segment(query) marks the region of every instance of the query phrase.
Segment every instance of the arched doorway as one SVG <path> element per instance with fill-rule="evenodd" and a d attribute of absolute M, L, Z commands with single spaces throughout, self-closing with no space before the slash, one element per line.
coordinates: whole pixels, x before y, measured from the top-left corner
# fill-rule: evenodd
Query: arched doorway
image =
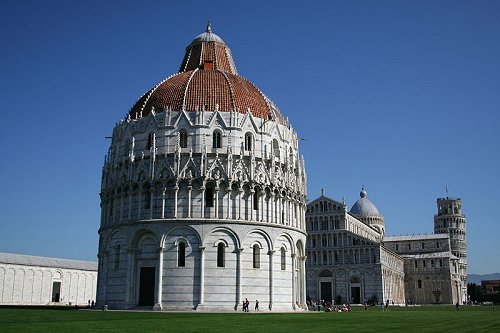
<path fill-rule="evenodd" d="M 352 276 L 350 280 L 350 290 L 351 294 L 350 303 L 353 304 L 360 304 L 361 302 L 361 287 L 360 278 L 356 276 Z"/>
<path fill-rule="evenodd" d="M 333 273 L 328 270 L 324 270 L 319 273 L 319 278 L 318 283 L 320 299 L 324 300 L 325 302 L 332 303 L 333 297 Z"/>

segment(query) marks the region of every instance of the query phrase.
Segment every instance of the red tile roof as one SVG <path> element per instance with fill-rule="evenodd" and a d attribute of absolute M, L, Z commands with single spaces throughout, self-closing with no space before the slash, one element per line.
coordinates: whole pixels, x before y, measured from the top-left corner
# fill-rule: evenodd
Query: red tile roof
<path fill-rule="evenodd" d="M 140 98 L 132 108 L 129 114 L 131 118 L 148 115 L 153 107 L 157 113 L 169 108 L 174 111 L 197 111 L 203 109 L 210 111 L 218 110 L 224 112 L 236 111 L 245 114 L 249 110 L 254 116 L 266 119 L 275 119 L 284 124 L 284 119 L 271 101 L 265 96 L 250 82 L 237 74 L 235 66 L 230 51 L 221 38 L 211 32 L 207 32 L 198 36 L 187 48 L 180 68 L 180 72 L 164 80 L 150 90 Z"/>

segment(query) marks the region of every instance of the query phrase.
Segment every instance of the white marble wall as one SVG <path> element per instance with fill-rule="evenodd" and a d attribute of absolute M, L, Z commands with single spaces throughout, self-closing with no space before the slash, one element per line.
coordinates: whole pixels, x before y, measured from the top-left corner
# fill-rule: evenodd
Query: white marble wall
<path fill-rule="evenodd" d="M 0 304 L 9 305 L 75 305 L 84 306 L 88 305 L 88 300 L 96 300 L 96 294 L 97 272 L 71 269 L 36 266 L 30 266 L 0 263 Z M 60 301 L 56 303 L 52 301 L 52 292 L 53 282 L 61 282 Z"/>

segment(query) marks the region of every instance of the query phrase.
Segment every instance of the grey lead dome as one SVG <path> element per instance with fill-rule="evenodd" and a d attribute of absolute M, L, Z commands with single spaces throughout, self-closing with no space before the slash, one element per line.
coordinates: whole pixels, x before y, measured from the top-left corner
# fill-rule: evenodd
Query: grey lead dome
<path fill-rule="evenodd" d="M 221 37 L 214 33 L 212 31 L 210 21 L 207 25 L 206 31 L 205 32 L 200 34 L 192 41 L 191 45 L 202 42 L 215 42 L 223 44 L 225 44 Z"/>
<path fill-rule="evenodd" d="M 360 193 L 360 198 L 352 207 L 350 211 L 350 213 L 355 215 L 361 218 L 370 217 L 382 217 L 382 216 L 376 207 L 366 196 L 367 196 L 367 192 L 363 189 Z"/>

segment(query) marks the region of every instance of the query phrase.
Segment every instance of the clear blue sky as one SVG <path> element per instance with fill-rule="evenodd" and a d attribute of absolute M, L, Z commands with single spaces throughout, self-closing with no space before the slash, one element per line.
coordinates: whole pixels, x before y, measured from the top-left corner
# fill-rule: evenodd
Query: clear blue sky
<path fill-rule="evenodd" d="M 303 139 L 300 148 L 306 159 L 309 199 L 315 199 L 325 187 L 327 196 L 352 204 L 358 199 L 361 184 L 365 185 L 368 195 L 385 217 L 387 233 L 391 235 L 432 233 L 437 197 L 446 196 L 445 187 L 449 188 L 449 196 L 462 197 L 468 221 L 469 273 L 500 272 L 499 247 L 500 227 L 497 192 L 500 187 L 500 1 L 89 1 L 45 1 L 3 0 L 0 12 L 0 109 L 2 114 L 0 176 L 0 251 L 90 260 L 96 260 L 100 212 L 99 199 L 101 169 L 113 127 L 146 90 L 178 70 L 185 48 L 195 36 L 204 31 L 207 20 L 211 20 L 213 29 L 231 48 L 239 73 L 253 82 L 277 104 Z"/>

